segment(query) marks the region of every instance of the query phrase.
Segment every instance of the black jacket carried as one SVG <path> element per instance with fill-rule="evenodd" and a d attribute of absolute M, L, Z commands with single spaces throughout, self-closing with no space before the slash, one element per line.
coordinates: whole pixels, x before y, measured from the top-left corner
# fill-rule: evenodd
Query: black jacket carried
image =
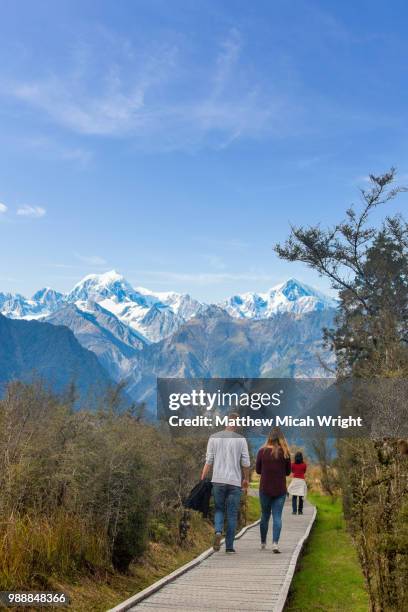
<path fill-rule="evenodd" d="M 209 512 L 209 506 L 212 489 L 212 483 L 208 480 L 201 480 L 198 484 L 194 486 L 190 493 L 184 502 L 184 507 L 198 511 L 206 518 Z"/>

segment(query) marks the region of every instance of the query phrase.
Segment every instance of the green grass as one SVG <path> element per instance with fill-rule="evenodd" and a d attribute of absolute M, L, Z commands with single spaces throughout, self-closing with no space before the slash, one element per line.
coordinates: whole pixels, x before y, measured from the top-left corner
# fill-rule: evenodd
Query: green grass
<path fill-rule="evenodd" d="M 307 543 L 291 588 L 291 592 L 288 605 L 285 611 L 290 612 L 365 612 L 369 610 L 368 598 L 364 585 L 364 581 L 353 544 L 345 526 L 340 499 L 333 500 L 329 497 L 314 493 L 309 495 L 310 502 L 317 506 L 318 514 L 310 537 Z"/>
<path fill-rule="evenodd" d="M 260 518 L 260 504 L 259 499 L 260 498 L 248 495 L 247 498 L 247 513 L 246 517 L 247 519 L 247 523 L 249 524 L 254 522 Z"/>

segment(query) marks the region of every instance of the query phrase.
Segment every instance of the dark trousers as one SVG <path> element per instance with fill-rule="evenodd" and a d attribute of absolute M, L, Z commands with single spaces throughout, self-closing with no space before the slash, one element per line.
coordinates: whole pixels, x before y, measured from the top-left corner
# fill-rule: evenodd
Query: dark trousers
<path fill-rule="evenodd" d="M 292 498 L 292 509 L 294 513 L 297 513 L 297 511 L 300 513 L 304 512 L 303 511 L 303 496 L 299 496 L 293 495 Z M 297 506 L 297 502 L 299 498 L 299 503 Z"/>

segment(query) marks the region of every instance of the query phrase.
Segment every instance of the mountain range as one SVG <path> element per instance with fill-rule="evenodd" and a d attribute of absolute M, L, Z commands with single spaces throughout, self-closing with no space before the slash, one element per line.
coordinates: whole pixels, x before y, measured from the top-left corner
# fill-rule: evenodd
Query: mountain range
<path fill-rule="evenodd" d="M 24 382 L 33 382 L 37 380 L 41 380 L 58 392 L 64 391 L 74 382 L 79 396 L 83 404 L 94 405 L 98 398 L 106 392 L 111 384 L 111 380 L 94 353 L 84 348 L 69 329 L 65 326 L 57 326 L 46 323 L 34 321 L 13 320 L 0 315 L 0 392 L 4 391 L 4 387 L 9 381 L 16 380 Z"/>
<path fill-rule="evenodd" d="M 207 309 L 208 305 L 193 298 L 189 295 L 173 292 L 154 292 L 141 287 L 134 288 L 123 276 L 114 271 L 105 273 L 88 275 L 75 285 L 71 291 L 65 294 L 56 291 L 50 288 L 44 288 L 38 291 L 29 299 L 21 295 L 0 293 L 0 313 L 11 318 L 34 319 L 42 319 L 70 304 L 75 304 L 80 311 L 89 312 L 96 303 L 105 310 L 111 313 L 124 324 L 138 333 L 143 342 L 157 342 L 175 332 L 184 322 Z M 336 307 L 336 300 L 295 279 L 291 278 L 263 293 L 246 293 L 234 295 L 217 305 L 235 318 L 256 319 L 267 319 L 281 313 L 304 314 Z"/>
<path fill-rule="evenodd" d="M 188 295 L 174 292 L 154 292 L 141 287 L 134 288 L 126 279 L 115 271 L 89 275 L 76 284 L 69 293 L 61 293 L 49 288 L 40 289 L 30 299 L 20 295 L 0 293 L 0 311 L 5 317 L 27 321 L 68 327 L 82 346 L 96 355 L 103 368 L 114 381 L 126 379 L 128 392 L 134 400 L 145 400 L 150 411 L 154 413 L 154 390 L 157 376 L 170 377 L 176 376 L 195 377 L 217 376 L 224 377 L 293 376 L 298 377 L 327 375 L 321 364 L 321 360 L 333 363 L 333 356 L 322 345 L 322 329 L 332 324 L 337 304 L 336 300 L 293 278 L 262 293 L 246 293 L 235 295 L 218 304 L 205 304 Z"/>
<path fill-rule="evenodd" d="M 70 292 L 63 294 L 50 288 L 45 288 L 38 291 L 29 299 L 17 293 L 16 295 L 0 293 L 0 312 L 7 317 L 29 319 L 43 319 L 69 304 L 75 304 L 81 311 L 89 312 L 92 304 L 98 304 L 106 311 L 111 313 L 124 324 L 139 333 L 144 342 L 156 342 L 167 336 L 171 335 L 182 323 L 202 310 L 204 305 L 187 294 L 181 294 L 173 292 L 159 292 L 155 293 L 143 288 L 133 288 L 127 280 L 115 271 L 99 274 L 89 275 L 76 284 Z"/>

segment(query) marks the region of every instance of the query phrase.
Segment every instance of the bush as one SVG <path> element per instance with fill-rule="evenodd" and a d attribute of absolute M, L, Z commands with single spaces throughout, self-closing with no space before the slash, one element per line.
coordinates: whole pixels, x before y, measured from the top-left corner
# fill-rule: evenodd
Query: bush
<path fill-rule="evenodd" d="M 149 527 L 157 537 L 164 536 L 158 525 L 176 525 L 181 500 L 196 478 L 203 460 L 205 444 L 192 439 L 173 440 L 168 432 L 142 422 L 130 412 L 121 410 L 110 397 L 98 412 L 75 411 L 69 396 L 57 398 L 39 384 L 27 385 L 17 382 L 9 385 L 5 398 L 0 403 L 0 423 L 3 434 L 0 440 L 0 587 L 5 589 L 45 584 L 50 576 L 62 577 L 73 576 L 76 572 L 91 573 L 116 569 L 123 572 L 143 553 L 147 544 Z"/>

